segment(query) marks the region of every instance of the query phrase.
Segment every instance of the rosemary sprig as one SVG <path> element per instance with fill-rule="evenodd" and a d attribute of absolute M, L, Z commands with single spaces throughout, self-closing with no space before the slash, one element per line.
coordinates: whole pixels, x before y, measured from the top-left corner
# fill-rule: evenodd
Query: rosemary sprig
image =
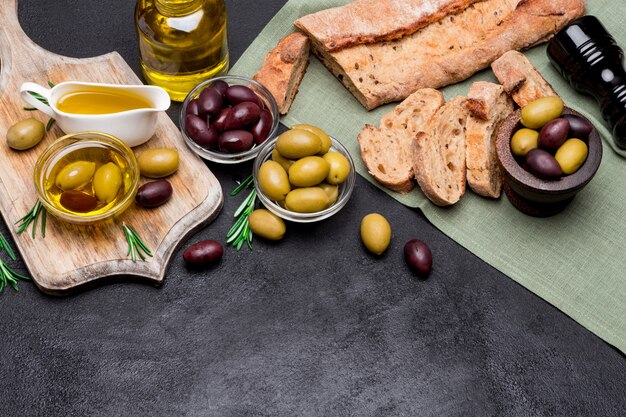
<path fill-rule="evenodd" d="M 153 256 L 151 252 L 143 242 L 131 226 L 125 225 L 124 223 L 122 227 L 129 247 L 128 246 L 127 256 L 130 255 L 132 261 L 135 262 L 138 255 L 142 261 L 145 261 L 145 257 L 144 254 L 151 257 Z"/>
<path fill-rule="evenodd" d="M 46 238 L 45 237 L 46 222 L 47 212 L 45 208 L 42 204 L 40 200 L 37 200 L 35 204 L 31 210 L 24 216 L 16 222 L 18 226 L 17 234 L 22 234 L 32 223 L 32 237 L 35 238 L 36 236 L 36 228 L 39 216 L 41 215 L 41 224 L 40 228 L 42 237 Z"/>
<path fill-rule="evenodd" d="M 237 220 L 227 233 L 226 238 L 227 238 L 226 243 L 232 245 L 238 252 L 244 244 L 247 244 L 250 249 L 252 249 L 252 245 L 253 233 L 251 232 L 248 219 L 254 209 L 257 195 L 256 190 L 253 189 L 236 210 L 234 216 Z M 253 181 L 253 176 L 251 175 L 231 192 L 231 196 L 235 196 L 244 189 L 252 187 Z"/>
<path fill-rule="evenodd" d="M 0 250 L 4 249 L 12 260 L 16 261 L 16 256 L 13 250 L 6 239 L 0 231 Z"/>
<path fill-rule="evenodd" d="M 19 274 L 14 271 L 0 258 L 0 293 L 3 293 L 4 289 L 10 285 L 15 291 L 20 291 L 17 284 L 19 280 L 25 280 L 29 281 L 31 279 L 29 277 Z"/>

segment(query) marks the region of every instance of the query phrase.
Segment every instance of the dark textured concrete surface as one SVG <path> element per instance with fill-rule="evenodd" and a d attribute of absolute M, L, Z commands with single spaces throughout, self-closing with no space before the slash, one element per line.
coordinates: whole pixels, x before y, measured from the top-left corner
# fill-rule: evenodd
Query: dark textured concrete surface
<path fill-rule="evenodd" d="M 402 206 L 359 177 L 353 198 L 343 211 L 331 219 L 315 225 L 290 225 L 285 240 L 275 245 L 256 240 L 253 252 L 227 249 L 220 265 L 206 272 L 189 272 L 183 266 L 181 250 L 175 255 L 162 288 L 116 281 L 66 298 L 50 298 L 24 282 L 19 293 L 9 290 L 0 296 L 0 416 L 548 416 L 624 416 L 626 408 L 626 359 L 618 352 L 553 307 L 504 276 L 437 231 L 419 213 Z M 118 50 L 135 70 L 139 69 L 130 1 L 20 0 L 20 20 L 27 33 L 45 49 L 80 58 Z M 235 61 L 284 1 L 279 1 L 229 0 L 231 52 Z M 388 216 L 394 229 L 393 245 L 379 260 L 365 253 L 357 237 L 360 218 L 373 210 Z M 429 242 L 436 262 L 431 277 L 424 282 L 413 278 L 402 263 L 402 245 L 413 237 Z M 223 239 L 240 198 L 228 198 L 217 221 L 190 239 Z M 228 169 L 211 165 L 227 193 L 234 187 L 233 177 L 247 176 L 249 165 Z M 24 273 L 23 263 L 10 263 Z M 0 221 L 0 230 L 7 236 L 6 225 Z"/>

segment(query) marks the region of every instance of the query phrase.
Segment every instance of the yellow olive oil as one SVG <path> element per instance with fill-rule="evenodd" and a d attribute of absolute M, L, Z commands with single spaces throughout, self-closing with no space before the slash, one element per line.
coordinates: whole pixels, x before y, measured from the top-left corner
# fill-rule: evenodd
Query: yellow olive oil
<path fill-rule="evenodd" d="M 116 151 L 101 147 L 91 146 L 73 151 L 61 157 L 47 174 L 44 186 L 49 201 L 62 211 L 82 216 L 90 216 L 104 213 L 116 205 L 124 198 L 126 191 L 130 189 L 132 181 L 130 169 L 124 157 Z M 121 183 L 117 182 L 95 184 L 96 172 L 108 163 L 112 163 L 118 168 L 122 178 Z M 110 195 L 114 195 L 113 199 L 99 200 L 95 188 L 103 189 Z M 75 176 L 85 176 L 77 181 Z M 87 166 L 89 169 L 80 169 Z"/>
<path fill-rule="evenodd" d="M 117 89 L 102 87 L 93 87 L 93 89 L 75 91 L 64 95 L 57 101 L 56 106 L 58 110 L 68 113 L 75 114 L 87 114 L 91 115 L 116 113 L 130 110 L 152 108 L 152 104 L 145 98 L 127 91 L 122 91 Z"/>
<path fill-rule="evenodd" d="M 224 0 L 138 0 L 135 12 L 135 20 L 141 58 L 142 72 L 147 83 L 163 87 L 174 101 L 182 101 L 191 89 L 206 79 L 225 74 L 228 70 L 229 58 L 227 39 L 227 14 Z"/>

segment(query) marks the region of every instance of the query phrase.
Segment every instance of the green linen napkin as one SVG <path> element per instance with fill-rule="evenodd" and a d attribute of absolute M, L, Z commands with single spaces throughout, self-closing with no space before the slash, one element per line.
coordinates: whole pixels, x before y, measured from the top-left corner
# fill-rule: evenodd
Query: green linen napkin
<path fill-rule="evenodd" d="M 282 121 L 287 127 L 297 123 L 309 123 L 320 127 L 342 142 L 349 150 L 362 176 L 405 205 L 421 209 L 427 218 L 444 233 L 505 274 L 554 305 L 609 343 L 626 353 L 626 161 L 617 155 L 594 99 L 576 93 L 553 69 L 546 56 L 544 44 L 526 52 L 527 56 L 569 105 L 589 117 L 599 129 L 605 140 L 603 161 L 595 177 L 563 212 L 550 218 L 533 218 L 518 212 L 504 196 L 496 201 L 478 197 L 470 191 L 452 208 L 439 208 L 429 202 L 418 188 L 405 196 L 381 188 L 368 173 L 361 160 L 357 137 L 364 124 L 368 123 L 377 125 L 382 115 L 394 108 L 394 103 L 368 113 L 318 60 L 313 57 L 292 108 Z M 290 0 L 272 20 L 233 67 L 230 73 L 249 76 L 257 71 L 268 51 L 284 36 L 294 30 L 292 24 L 298 17 L 323 9 L 348 3 L 344 0 Z M 587 0 L 588 14 L 596 15 L 621 46 L 626 47 L 626 33 L 621 24 L 626 17 L 626 9 L 611 0 Z M 465 81 L 442 89 L 447 99 L 467 93 L 471 83 L 480 80 L 497 82 L 490 70 L 485 70 Z M 402 227 L 391 220 L 393 227 Z"/>

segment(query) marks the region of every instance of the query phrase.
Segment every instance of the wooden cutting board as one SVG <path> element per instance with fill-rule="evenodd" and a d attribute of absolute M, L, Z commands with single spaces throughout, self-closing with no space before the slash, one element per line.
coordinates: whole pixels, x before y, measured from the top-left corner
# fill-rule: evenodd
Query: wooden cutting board
<path fill-rule="evenodd" d="M 15 223 L 32 208 L 37 199 L 33 179 L 33 170 L 36 159 L 49 143 L 64 134 L 57 126 L 48 132 L 42 142 L 31 150 L 16 152 L 7 146 L 5 140 L 8 127 L 20 120 L 33 116 L 46 124 L 48 117 L 36 111 L 26 111 L 19 95 L 19 86 L 28 80 L 46 86 L 47 82 L 82 81 L 122 84 L 140 84 L 142 83 L 117 52 L 89 59 L 76 59 L 57 55 L 40 48 L 27 37 L 19 25 L 17 14 L 17 0 L 0 0 L 0 211 L 37 286 L 46 293 L 62 294 L 82 285 L 114 275 L 142 277 L 157 284 L 162 283 L 172 253 L 187 236 L 216 217 L 223 205 L 223 194 L 220 184 L 203 161 L 187 148 L 177 127 L 165 113 L 160 114 L 156 135 L 145 144 L 133 149 L 137 155 L 147 148 L 165 147 L 177 149 L 181 161 L 179 171 L 169 178 L 174 190 L 173 198 L 163 206 L 153 209 L 144 209 L 134 205 L 118 218 L 108 222 L 90 226 L 78 226 L 62 222 L 49 215 L 45 237 L 32 238 L 30 231 L 17 236 Z M 124 223 L 132 226 L 155 256 L 134 262 L 126 256 L 127 245 L 122 229 Z"/>

